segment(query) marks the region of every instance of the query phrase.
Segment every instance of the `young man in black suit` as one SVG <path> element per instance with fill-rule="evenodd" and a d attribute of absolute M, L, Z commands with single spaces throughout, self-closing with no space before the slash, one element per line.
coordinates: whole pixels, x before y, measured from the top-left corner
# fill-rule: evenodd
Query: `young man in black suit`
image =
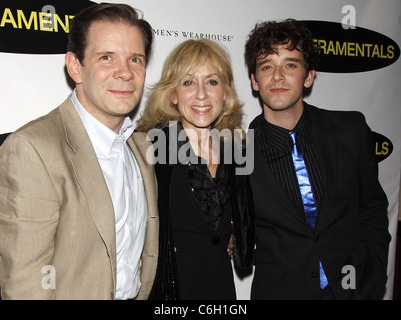
<path fill-rule="evenodd" d="M 309 105 L 303 101 L 304 89 L 312 87 L 317 60 L 317 52 L 311 33 L 301 22 L 291 19 L 281 22 L 266 22 L 257 24 L 248 38 L 245 55 L 253 90 L 258 93 L 264 110 L 250 125 L 255 135 L 255 167 L 250 177 L 254 197 L 256 220 L 256 245 L 255 270 L 251 299 L 379 299 L 384 292 L 387 278 L 386 273 L 389 241 L 387 210 L 388 202 L 378 180 L 378 168 L 370 130 L 360 112 L 328 111 Z M 309 188 L 305 195 L 305 181 L 299 183 L 298 168 L 293 157 L 295 148 L 301 155 Z M 297 137 L 291 140 L 292 133 Z"/>

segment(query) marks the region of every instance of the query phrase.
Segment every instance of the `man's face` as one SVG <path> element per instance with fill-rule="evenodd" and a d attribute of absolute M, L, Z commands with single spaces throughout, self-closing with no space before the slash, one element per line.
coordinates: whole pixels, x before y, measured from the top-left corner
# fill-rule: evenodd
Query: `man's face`
<path fill-rule="evenodd" d="M 134 108 L 141 98 L 145 79 L 145 67 L 146 61 L 144 39 L 138 27 L 121 22 L 117 23 L 105 21 L 98 21 L 91 24 L 87 37 L 87 45 L 82 64 L 75 59 L 75 70 L 78 74 L 72 77 L 77 85 L 77 96 L 80 102 L 89 113 L 112 130 L 118 132 L 124 119 Z"/>
<path fill-rule="evenodd" d="M 265 110 L 268 109 L 269 112 L 289 110 L 291 108 L 297 109 L 302 108 L 302 100 L 304 87 L 308 88 L 312 85 L 314 77 L 314 70 L 306 72 L 303 59 L 303 54 L 297 50 L 290 51 L 281 45 L 277 47 L 277 54 L 272 54 L 259 57 L 257 61 L 256 69 L 256 73 L 252 75 L 252 86 L 255 91 L 258 91 L 263 102 Z"/>

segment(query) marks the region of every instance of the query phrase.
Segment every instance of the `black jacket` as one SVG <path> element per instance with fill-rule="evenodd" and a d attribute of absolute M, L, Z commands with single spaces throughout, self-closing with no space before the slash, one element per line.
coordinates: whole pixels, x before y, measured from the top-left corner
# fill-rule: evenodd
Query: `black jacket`
<path fill-rule="evenodd" d="M 386 282 L 387 259 L 390 236 L 388 232 L 387 199 L 378 180 L 378 166 L 370 130 L 366 123 L 362 114 L 358 112 L 330 111 L 321 109 L 305 104 L 305 111 L 309 113 L 312 123 L 312 138 L 319 160 L 324 182 L 323 195 L 318 214 L 315 231 L 311 229 L 298 209 L 272 171 L 255 143 L 255 159 L 254 170 L 250 177 L 254 197 L 256 221 L 256 242 L 255 269 L 251 298 L 256 299 L 320 299 L 319 274 L 319 261 L 321 261 L 333 293 L 335 299 L 378 299 L 383 292 Z M 264 119 L 262 114 L 251 123 L 250 128 L 255 130 L 255 140 L 259 138 L 257 128 Z M 349 286 L 355 280 L 355 288 Z"/>
<path fill-rule="evenodd" d="M 155 169 L 158 185 L 158 205 L 160 221 L 159 242 L 159 254 L 158 267 L 153 288 L 151 293 L 149 299 L 154 300 L 172 300 L 179 299 L 175 260 L 174 246 L 170 221 L 169 203 L 170 193 L 169 195 L 171 177 L 174 164 L 169 164 L 155 163 Z M 229 165 L 229 181 L 230 191 L 229 196 L 232 206 L 232 214 L 234 249 L 234 262 L 240 269 L 245 270 L 253 267 L 254 235 L 254 217 L 252 196 L 249 179 L 248 175 L 236 175 L 235 169 L 237 165 Z M 164 130 L 166 137 L 167 163 L 169 158 L 169 135 L 168 130 Z"/>

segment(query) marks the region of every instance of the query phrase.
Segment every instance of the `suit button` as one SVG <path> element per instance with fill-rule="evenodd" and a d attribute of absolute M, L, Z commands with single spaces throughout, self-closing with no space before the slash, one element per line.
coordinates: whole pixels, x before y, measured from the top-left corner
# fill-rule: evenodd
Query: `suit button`
<path fill-rule="evenodd" d="M 311 274 L 312 278 L 316 278 L 317 277 L 317 273 L 316 272 L 312 272 Z"/>
<path fill-rule="evenodd" d="M 317 241 L 315 242 L 319 241 L 319 235 L 316 235 L 314 239 L 314 241 Z"/>

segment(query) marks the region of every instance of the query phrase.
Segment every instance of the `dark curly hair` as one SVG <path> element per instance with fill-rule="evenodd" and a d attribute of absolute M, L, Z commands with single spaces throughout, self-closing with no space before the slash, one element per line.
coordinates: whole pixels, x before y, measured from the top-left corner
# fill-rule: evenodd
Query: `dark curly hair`
<path fill-rule="evenodd" d="M 303 22 L 292 19 L 288 19 L 281 22 L 272 21 L 257 23 L 249 36 L 245 46 L 245 59 L 248 69 L 249 77 L 256 72 L 256 63 L 257 59 L 263 56 L 275 53 L 278 45 L 288 45 L 288 50 L 298 50 L 303 54 L 306 71 L 314 70 L 317 68 L 319 51 L 318 47 L 314 43 L 311 32 Z"/>

